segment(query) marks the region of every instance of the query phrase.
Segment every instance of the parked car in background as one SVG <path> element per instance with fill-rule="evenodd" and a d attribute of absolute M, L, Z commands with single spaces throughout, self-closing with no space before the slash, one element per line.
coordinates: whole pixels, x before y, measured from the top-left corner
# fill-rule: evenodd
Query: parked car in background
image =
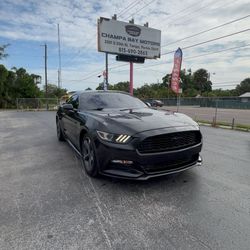
<path fill-rule="evenodd" d="M 163 102 L 159 100 L 152 100 L 151 102 L 151 106 L 156 107 L 162 107 L 163 106 Z"/>
<path fill-rule="evenodd" d="M 202 136 L 198 124 L 186 115 L 162 110 L 157 110 L 149 107 L 144 103 L 138 99 L 133 97 L 126 93 L 111 91 L 84 91 L 80 92 L 76 92 L 68 99 L 67 103 L 61 105 L 58 110 L 56 116 L 57 134 L 59 141 L 66 140 L 80 156 L 84 167 L 87 174 L 94 177 L 100 174 L 113 177 L 144 180 L 152 177 L 170 174 L 180 172 L 201 164 L 200 152 L 202 147 Z"/>

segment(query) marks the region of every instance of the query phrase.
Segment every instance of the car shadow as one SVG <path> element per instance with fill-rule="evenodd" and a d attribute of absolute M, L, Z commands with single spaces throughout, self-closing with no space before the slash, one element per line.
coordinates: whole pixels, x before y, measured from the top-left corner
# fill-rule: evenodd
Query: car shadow
<path fill-rule="evenodd" d="M 150 179 L 141 181 L 142 180 L 135 180 L 121 179 L 104 176 L 100 176 L 96 179 L 94 179 L 94 183 L 99 186 L 99 185 L 104 186 L 109 186 L 110 188 L 128 192 L 133 192 L 136 190 L 146 190 L 155 191 L 168 190 L 184 189 L 188 189 L 195 194 L 199 190 L 200 180 L 200 175 L 195 168 L 177 174 L 173 174 L 159 177 L 155 177 Z"/>

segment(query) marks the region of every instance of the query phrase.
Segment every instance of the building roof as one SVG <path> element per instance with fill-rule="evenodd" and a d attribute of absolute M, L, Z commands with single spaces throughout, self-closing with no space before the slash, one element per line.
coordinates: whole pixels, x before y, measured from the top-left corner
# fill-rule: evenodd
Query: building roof
<path fill-rule="evenodd" d="M 247 92 L 243 94 L 238 97 L 249 97 L 250 99 L 250 92 Z"/>

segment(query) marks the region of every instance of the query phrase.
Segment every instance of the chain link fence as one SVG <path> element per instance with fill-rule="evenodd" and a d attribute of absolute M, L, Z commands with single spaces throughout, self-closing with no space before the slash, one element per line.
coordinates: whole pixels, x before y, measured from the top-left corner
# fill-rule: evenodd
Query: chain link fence
<path fill-rule="evenodd" d="M 55 98 L 20 98 L 16 99 L 16 109 L 21 111 L 30 110 L 57 110 L 57 108 L 59 104 L 59 99 Z"/>
<path fill-rule="evenodd" d="M 233 129 L 238 128 L 242 128 L 250 131 L 250 98 L 229 97 L 217 98 L 203 98 L 180 98 L 180 105 L 181 106 L 177 107 L 177 99 L 173 98 L 169 99 L 160 99 L 164 104 L 163 110 L 164 109 L 184 113 L 193 118 L 193 119 L 202 123 L 208 123 L 214 126 L 223 126 L 230 127 Z"/>
<path fill-rule="evenodd" d="M 159 98 L 164 104 L 163 110 L 164 109 L 181 112 L 186 114 L 191 117 L 195 120 L 200 122 L 209 123 L 214 126 L 221 125 L 229 126 L 233 128 L 241 127 L 250 130 L 250 98 L 230 97 L 222 97 L 218 98 L 206 97 L 201 97 L 197 98 L 180 98 L 180 105 L 177 109 L 177 98 Z M 19 98 L 19 99 L 1 102 L 1 107 L 4 109 L 10 109 L 8 108 L 17 109 L 18 111 L 41 110 L 56 110 L 61 100 L 54 98 Z M 154 99 L 148 99 L 149 102 Z"/>
<path fill-rule="evenodd" d="M 207 97 L 187 98 L 189 97 L 182 98 L 181 96 L 180 101 L 180 105 L 183 106 L 188 106 L 209 107 L 214 107 L 228 109 L 250 109 L 250 98 L 230 97 Z M 177 98 L 162 98 L 158 100 L 160 100 L 167 106 L 175 106 L 177 103 Z M 150 98 L 149 101 L 154 99 Z"/>

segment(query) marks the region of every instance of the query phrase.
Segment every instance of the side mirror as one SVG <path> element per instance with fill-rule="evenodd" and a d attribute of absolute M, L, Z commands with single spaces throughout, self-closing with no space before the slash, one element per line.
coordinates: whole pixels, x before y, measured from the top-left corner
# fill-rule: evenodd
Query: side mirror
<path fill-rule="evenodd" d="M 67 104 L 63 104 L 62 107 L 63 109 L 69 111 L 74 109 L 72 104 L 66 103 Z"/>

